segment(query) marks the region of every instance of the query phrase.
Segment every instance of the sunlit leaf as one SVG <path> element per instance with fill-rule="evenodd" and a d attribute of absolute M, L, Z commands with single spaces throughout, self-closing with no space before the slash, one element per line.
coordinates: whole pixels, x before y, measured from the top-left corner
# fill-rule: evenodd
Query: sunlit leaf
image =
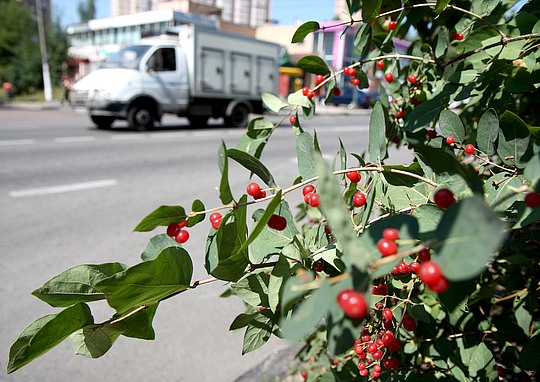
<path fill-rule="evenodd" d="M 240 150 L 231 148 L 227 150 L 227 156 L 255 174 L 265 183 L 270 187 L 276 187 L 274 179 L 267 167 L 258 159 L 250 154 Z"/>
<path fill-rule="evenodd" d="M 374 163 L 379 163 L 383 161 L 386 155 L 386 135 L 385 137 L 386 129 L 385 114 L 381 103 L 377 101 L 372 110 L 369 126 L 369 147 L 370 161 Z"/>
<path fill-rule="evenodd" d="M 330 69 L 324 60 L 318 56 L 310 55 L 312 56 L 304 56 L 295 64 L 300 68 L 306 72 L 315 74 L 326 75 L 330 73 Z"/>
<path fill-rule="evenodd" d="M 135 227 L 134 231 L 139 232 L 146 232 L 151 231 L 160 226 L 167 226 L 172 223 L 177 223 L 185 220 L 187 216 L 184 208 L 180 206 L 161 206 L 147 216 Z"/>

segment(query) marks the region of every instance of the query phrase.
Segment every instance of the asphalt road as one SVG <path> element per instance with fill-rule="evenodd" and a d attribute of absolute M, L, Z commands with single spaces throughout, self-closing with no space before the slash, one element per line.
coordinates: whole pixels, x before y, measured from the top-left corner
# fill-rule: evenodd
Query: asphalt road
<path fill-rule="evenodd" d="M 201 199 L 207 207 L 220 205 L 216 189 L 220 176 L 216 158 L 218 146 L 222 139 L 232 148 L 244 130 L 214 126 L 204 129 L 190 129 L 185 120 L 169 117 L 156 131 L 143 133 L 131 132 L 124 123 L 110 131 L 95 130 L 87 117 L 76 115 L 66 107 L 53 110 L 28 110 L 0 109 L 0 254 L 2 262 L 0 292 L 0 357 L 6 366 L 9 348 L 22 330 L 37 317 L 57 311 L 29 294 L 53 276 L 74 265 L 118 261 L 130 265 L 137 264 L 149 238 L 160 232 L 134 233 L 133 229 L 143 217 L 160 205 L 184 205 L 188 210 L 193 199 Z M 241 300 L 218 298 L 226 286 L 213 282 L 160 304 L 154 322 L 156 341 L 144 341 L 121 337 L 107 354 L 98 360 L 75 356 L 68 341 L 11 375 L 0 373 L 0 381 L 199 381 L 234 381 L 279 351 L 289 348 L 291 344 L 275 339 L 258 351 L 241 357 L 243 332 L 228 332 L 229 323 L 244 309 Z M 355 115 L 330 114 L 318 117 L 304 125 L 308 131 L 316 130 L 325 156 L 335 155 L 339 146 L 338 135 L 350 152 L 362 153 L 367 147 L 369 113 Z M 281 186 L 289 186 L 296 177 L 294 133 L 284 126 L 276 131 L 262 158 Z M 209 225 L 202 223 L 191 230 L 191 237 L 185 247 L 194 259 L 194 280 L 207 277 L 203 265 L 204 245 Z M 243 168 L 232 166 L 230 179 L 235 195 L 244 192 L 249 175 Z M 105 303 L 92 303 L 95 322 L 107 320 L 113 312 Z"/>

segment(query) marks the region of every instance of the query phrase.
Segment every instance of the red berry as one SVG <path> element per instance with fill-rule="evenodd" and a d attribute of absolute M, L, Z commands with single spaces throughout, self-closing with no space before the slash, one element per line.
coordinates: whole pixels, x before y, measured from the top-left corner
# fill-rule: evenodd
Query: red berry
<path fill-rule="evenodd" d="M 168 236 L 174 238 L 178 233 L 180 229 L 178 225 L 178 223 L 172 223 L 168 225 L 166 232 Z"/>
<path fill-rule="evenodd" d="M 397 229 L 393 228 L 388 228 L 383 230 L 383 238 L 393 241 L 397 240 L 399 237 L 399 232 Z"/>
<path fill-rule="evenodd" d="M 263 189 L 261 189 L 259 193 L 256 195 L 252 197 L 256 200 L 261 199 L 262 199 L 266 197 L 266 191 Z"/>
<path fill-rule="evenodd" d="M 178 233 L 175 239 L 176 239 L 177 242 L 181 244 L 185 243 L 189 238 L 189 232 L 186 230 L 182 230 L 181 228 Z"/>
<path fill-rule="evenodd" d="M 293 115 L 294 116 L 291 116 L 289 120 L 291 125 L 293 125 L 293 127 L 296 123 L 297 117 Z"/>
<path fill-rule="evenodd" d="M 362 318 L 366 315 L 367 311 L 367 304 L 363 294 L 355 290 L 351 289 L 343 289 L 337 296 L 337 303 L 343 310 L 348 317 L 358 319 Z"/>
<path fill-rule="evenodd" d="M 246 187 L 247 194 L 253 197 L 257 196 L 260 194 L 261 190 L 260 186 L 256 183 L 251 183 Z"/>
<path fill-rule="evenodd" d="M 361 176 L 359 172 L 355 171 L 351 171 L 353 172 L 348 172 L 346 173 L 346 177 L 353 183 L 357 183 L 361 180 Z"/>
<path fill-rule="evenodd" d="M 466 154 L 471 155 L 473 155 L 475 151 L 475 149 L 474 145 L 470 144 L 468 144 L 465 146 L 465 150 Z"/>
<path fill-rule="evenodd" d="M 410 272 L 409 266 L 404 262 L 402 261 L 399 263 L 398 263 L 396 267 L 398 272 L 401 274 L 409 274 Z"/>
<path fill-rule="evenodd" d="M 454 194 L 449 189 L 443 188 L 437 191 L 434 196 L 434 201 L 436 205 L 440 208 L 448 208 L 454 201 Z"/>
<path fill-rule="evenodd" d="M 378 60 L 376 63 L 377 68 L 382 69 L 385 67 L 385 63 L 384 60 Z"/>
<path fill-rule="evenodd" d="M 359 371 L 360 376 L 365 377 L 367 377 L 369 374 L 369 370 L 367 369 L 363 369 Z"/>
<path fill-rule="evenodd" d="M 385 368 L 390 370 L 395 369 L 399 366 L 399 362 L 397 358 L 396 358 L 391 357 L 384 360 L 383 364 Z"/>
<path fill-rule="evenodd" d="M 400 110 L 401 111 L 397 111 L 396 114 L 396 118 L 401 119 L 404 117 L 404 112 Z"/>
<path fill-rule="evenodd" d="M 382 342 L 384 345 L 385 346 L 389 346 L 394 339 L 394 335 L 391 331 L 387 331 L 383 336 L 382 338 Z"/>
<path fill-rule="evenodd" d="M 308 375 L 307 372 L 303 371 L 302 373 L 301 371 L 301 375 L 303 379 L 306 379 Z"/>
<path fill-rule="evenodd" d="M 449 285 L 449 282 L 443 275 L 436 284 L 427 286 L 431 289 L 431 290 L 437 293 L 442 293 L 446 291 L 448 289 Z"/>
<path fill-rule="evenodd" d="M 413 331 L 416 329 L 417 325 L 417 324 L 413 317 L 409 316 L 404 316 L 402 321 L 402 325 L 405 330 L 409 331 Z"/>
<path fill-rule="evenodd" d="M 322 272 L 324 269 L 324 261 L 320 260 L 314 263 L 314 265 L 313 269 L 317 272 Z"/>
<path fill-rule="evenodd" d="M 417 261 L 413 261 L 409 264 L 409 268 L 411 272 L 417 273 L 419 271 L 420 267 L 420 263 L 416 262 Z"/>
<path fill-rule="evenodd" d="M 379 349 L 373 353 L 372 356 L 373 359 L 378 360 L 382 359 L 383 355 L 382 351 Z"/>
<path fill-rule="evenodd" d="M 222 216 L 219 212 L 215 212 L 210 215 L 210 221 L 213 228 L 217 230 L 219 227 L 222 221 Z"/>
<path fill-rule="evenodd" d="M 391 74 L 390 72 L 385 74 L 385 78 L 388 83 L 390 83 L 394 81 L 394 77 L 392 73 Z"/>
<path fill-rule="evenodd" d="M 351 78 L 350 79 L 350 83 L 355 86 L 358 86 L 360 83 L 360 79 L 356 78 L 357 77 L 353 77 Z"/>
<path fill-rule="evenodd" d="M 381 285 L 373 286 L 372 287 L 372 294 L 375 295 L 381 295 L 383 296 L 387 294 L 387 288 L 386 284 L 379 284 Z"/>
<path fill-rule="evenodd" d="M 421 263 L 430 261 L 431 259 L 431 255 L 429 249 L 425 248 L 418 252 L 418 259 Z"/>
<path fill-rule="evenodd" d="M 341 95 L 341 91 L 340 88 L 336 87 L 333 90 L 333 95 L 335 96 L 339 96 Z"/>
<path fill-rule="evenodd" d="M 372 342 L 371 342 L 367 345 L 366 350 L 367 352 L 372 354 L 376 352 L 378 349 L 376 344 Z"/>
<path fill-rule="evenodd" d="M 357 71 L 355 68 L 351 67 L 349 67 L 348 74 L 349 75 L 354 77 L 356 75 Z"/>
<path fill-rule="evenodd" d="M 408 75 L 407 80 L 409 83 L 414 84 L 417 82 L 417 77 L 413 75 Z"/>
<path fill-rule="evenodd" d="M 455 40 L 459 41 L 463 40 L 464 36 L 462 33 L 459 33 L 455 32 L 453 33 L 452 34 L 452 39 Z"/>
<path fill-rule="evenodd" d="M 302 90 L 302 94 L 305 96 L 307 96 L 310 91 L 311 90 L 307 87 L 303 87 Z"/>
<path fill-rule="evenodd" d="M 383 238 L 377 242 L 377 246 L 379 251 L 382 255 L 384 257 L 385 257 L 396 254 L 397 252 L 397 246 L 393 241 Z"/>
<path fill-rule="evenodd" d="M 438 264 L 432 261 L 428 261 L 421 264 L 420 268 L 418 272 L 418 276 L 422 282 L 424 282 L 428 287 L 436 285 L 440 280 L 443 277 L 442 272 Z"/>
<path fill-rule="evenodd" d="M 309 99 L 312 99 L 315 95 L 315 93 L 313 91 L 309 90 L 307 94 L 306 93 L 306 97 Z"/>
<path fill-rule="evenodd" d="M 285 229 L 287 225 L 287 222 L 285 218 L 279 215 L 273 214 L 270 218 L 267 224 L 269 227 L 279 231 L 281 231 Z"/>
<path fill-rule="evenodd" d="M 388 345 L 388 349 L 394 352 L 395 352 L 399 351 L 401 347 L 401 342 L 397 339 L 393 339 L 390 345 Z"/>
<path fill-rule="evenodd" d="M 524 201 L 527 206 L 531 208 L 535 208 L 539 206 L 540 204 L 540 194 L 536 192 L 530 192 L 525 196 Z"/>
<path fill-rule="evenodd" d="M 395 28 L 397 24 L 397 22 L 393 20 L 389 22 L 389 29 L 391 30 L 395 29 Z"/>
<path fill-rule="evenodd" d="M 352 202 L 355 208 L 356 207 L 361 207 L 365 205 L 366 203 L 366 198 L 365 194 L 361 192 L 358 192 L 353 195 Z"/>
<path fill-rule="evenodd" d="M 382 312 L 382 317 L 386 320 L 392 320 L 393 316 L 393 311 L 389 308 L 384 308 Z"/>
<path fill-rule="evenodd" d="M 456 139 L 452 136 L 448 136 L 446 139 L 447 144 L 452 145 L 454 144 L 455 140 Z"/>
<path fill-rule="evenodd" d="M 308 202 L 307 204 L 315 208 L 319 206 L 320 204 L 320 195 L 314 192 L 310 193 L 305 196 L 308 198 Z"/>
<path fill-rule="evenodd" d="M 427 131 L 426 129 L 426 135 L 431 139 L 433 139 L 437 137 L 437 135 L 436 131 L 432 129 L 428 129 Z"/>
<path fill-rule="evenodd" d="M 345 67 L 344 69 L 343 67 L 343 74 L 348 75 L 349 75 L 350 71 L 350 68 L 349 67 Z"/>
<path fill-rule="evenodd" d="M 409 99 L 410 103 L 414 105 L 418 105 L 422 103 L 422 101 L 414 97 L 413 97 Z"/>
<path fill-rule="evenodd" d="M 315 187 L 312 185 L 306 185 L 302 190 L 303 195 L 310 194 L 308 193 L 315 192 Z"/>
<path fill-rule="evenodd" d="M 315 79 L 315 83 L 318 85 L 322 83 L 324 80 L 325 79 L 324 76 L 319 74 L 320 75 L 316 75 Z"/>

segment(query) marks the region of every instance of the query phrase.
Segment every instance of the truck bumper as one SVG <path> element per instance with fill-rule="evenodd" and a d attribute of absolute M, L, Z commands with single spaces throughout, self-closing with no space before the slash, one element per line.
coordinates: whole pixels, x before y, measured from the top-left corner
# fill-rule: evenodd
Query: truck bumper
<path fill-rule="evenodd" d="M 112 116 L 118 118 L 126 118 L 127 114 L 127 103 L 119 102 L 110 102 L 106 101 L 94 102 L 86 102 L 76 101 L 72 103 L 72 107 L 74 111 L 78 114 L 82 114 L 102 116 Z"/>

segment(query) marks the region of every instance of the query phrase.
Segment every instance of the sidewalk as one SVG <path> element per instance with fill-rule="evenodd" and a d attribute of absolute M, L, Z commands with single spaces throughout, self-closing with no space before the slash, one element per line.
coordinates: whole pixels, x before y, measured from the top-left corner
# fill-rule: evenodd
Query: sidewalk
<path fill-rule="evenodd" d="M 0 109 L 3 108 L 24 109 L 27 110 L 46 110 L 57 109 L 61 107 L 61 101 L 43 102 L 21 101 L 14 101 L 10 102 L 0 101 Z"/>

